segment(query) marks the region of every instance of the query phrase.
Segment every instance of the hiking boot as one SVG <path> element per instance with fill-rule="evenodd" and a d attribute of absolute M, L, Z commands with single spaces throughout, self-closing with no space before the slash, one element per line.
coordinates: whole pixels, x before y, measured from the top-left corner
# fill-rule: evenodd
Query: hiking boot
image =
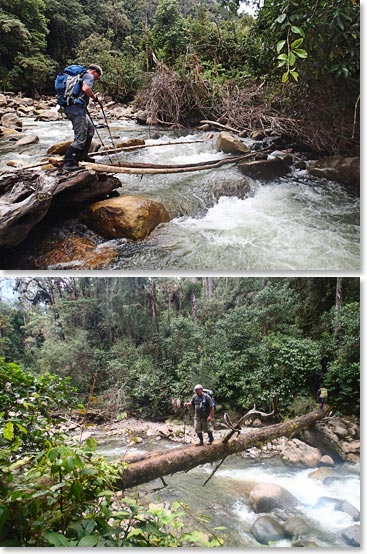
<path fill-rule="evenodd" d="M 208 439 L 208 444 L 211 445 L 214 441 L 213 433 L 209 431 L 208 433 L 209 441 Z"/>
<path fill-rule="evenodd" d="M 203 441 L 199 441 L 201 442 L 195 444 L 196 447 L 203 446 L 204 446 L 204 442 Z"/>
<path fill-rule="evenodd" d="M 84 161 L 90 163 L 96 163 L 95 159 L 91 157 L 88 155 L 89 149 L 91 145 L 92 141 L 92 137 L 88 137 L 86 143 L 81 151 L 81 153 L 79 157 L 79 161 Z"/>
<path fill-rule="evenodd" d="M 81 151 L 81 150 L 74 147 L 70 146 L 66 152 L 64 157 L 63 164 L 63 169 L 64 169 L 68 171 L 75 171 L 81 169 L 78 165 L 78 161 Z"/>
<path fill-rule="evenodd" d="M 204 444 L 203 438 L 203 434 L 202 433 L 198 433 L 199 443 L 198 443 L 194 446 L 203 446 Z"/>

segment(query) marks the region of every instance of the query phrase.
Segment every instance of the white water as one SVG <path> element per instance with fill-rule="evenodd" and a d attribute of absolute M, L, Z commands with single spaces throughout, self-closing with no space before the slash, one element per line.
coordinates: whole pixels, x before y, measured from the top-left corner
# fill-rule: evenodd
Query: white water
<path fill-rule="evenodd" d="M 253 512 L 247 500 L 246 483 L 274 483 L 284 488 L 299 500 L 296 512 L 310 526 L 310 532 L 305 539 L 313 541 L 320 547 L 337 547 L 346 546 L 340 537 L 340 532 L 349 527 L 357 524 L 348 513 L 336 510 L 331 502 L 324 502 L 318 505 L 319 498 L 324 497 L 346 500 L 360 511 L 360 469 L 358 464 L 344 464 L 337 466 L 334 470 L 337 479 L 327 484 L 311 478 L 312 469 L 300 469 L 287 467 L 277 457 L 259 461 L 245 459 L 239 455 L 229 456 L 203 488 L 204 483 L 212 473 L 216 465 L 207 464 L 193 469 L 187 473 L 178 473 L 164 478 L 168 486 L 162 488 L 161 480 L 157 480 L 132 490 L 134 494 L 138 492 L 145 498 L 146 493 L 150 502 L 167 501 L 171 503 L 178 500 L 187 503 L 195 517 L 205 514 L 210 517 L 209 527 L 213 529 L 218 526 L 226 527 L 217 534 L 225 539 L 225 546 L 256 547 L 263 546 L 258 543 L 251 532 L 251 527 L 260 515 Z M 97 432 L 92 432 L 98 442 L 105 442 L 98 448 L 98 452 L 111 460 L 122 459 L 126 453 L 125 439 L 121 437 L 110 437 L 106 439 Z M 179 447 L 179 444 L 162 440 L 158 443 L 153 438 L 145 439 L 143 443 L 128 448 L 128 452 L 136 453 L 148 450 Z M 271 543 L 273 547 L 292 547 L 292 539 L 284 539 Z M 284 516 L 291 516 L 292 512 L 285 511 Z"/>
<path fill-rule="evenodd" d="M 183 174 L 134 176 L 120 175 L 121 186 L 120 193 L 142 195 L 162 202 L 170 212 L 172 219 L 169 223 L 159 226 L 144 243 L 128 243 L 124 240 L 118 241 L 120 258 L 111 269 L 238 270 L 359 270 L 359 220 L 360 200 L 338 183 L 310 177 L 306 170 L 293 172 L 285 177 L 268 182 L 261 182 L 245 177 L 236 166 L 226 165 L 219 169 Z M 123 160 L 155 163 L 194 163 L 227 157 L 215 151 L 215 137 L 202 143 L 152 147 L 120 155 Z M 45 123 L 24 119 L 25 130 L 37 134 L 40 139 L 39 144 L 29 146 L 17 153 L 12 146 L 2 149 L 0 166 L 9 159 L 32 163 L 46 153 L 48 146 L 72 136 L 70 123 L 66 121 Z M 111 126 L 116 141 L 124 141 L 133 138 L 144 138 L 147 144 L 188 141 L 206 138 L 206 134 L 197 133 L 183 137 L 167 131 L 160 132 L 159 138 L 149 138 L 151 131 L 132 122 L 114 122 Z M 100 133 L 106 145 L 110 145 L 107 130 L 101 128 Z M 108 158 L 97 158 L 109 164 Z"/>

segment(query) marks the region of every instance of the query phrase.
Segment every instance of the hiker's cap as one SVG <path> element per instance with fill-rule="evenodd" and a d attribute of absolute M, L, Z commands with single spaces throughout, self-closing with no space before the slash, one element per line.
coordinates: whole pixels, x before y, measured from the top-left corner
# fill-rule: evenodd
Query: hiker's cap
<path fill-rule="evenodd" d="M 203 386 L 199 384 L 197 384 L 194 388 L 194 392 L 197 390 L 203 390 Z"/>
<path fill-rule="evenodd" d="M 102 67 L 96 64 L 90 64 L 88 68 L 88 69 L 95 70 L 101 77 L 103 74 Z"/>

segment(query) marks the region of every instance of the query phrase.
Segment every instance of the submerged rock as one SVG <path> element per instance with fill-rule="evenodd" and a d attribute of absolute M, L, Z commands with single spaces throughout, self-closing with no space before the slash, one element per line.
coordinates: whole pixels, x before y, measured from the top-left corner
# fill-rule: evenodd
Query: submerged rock
<path fill-rule="evenodd" d="M 164 205 L 158 202 L 142 197 L 128 195 L 106 200 L 92 204 L 84 213 L 84 217 L 88 224 L 98 233 L 107 238 L 120 238 L 124 237 L 136 240 L 141 240 L 147 237 L 155 227 L 161 223 L 170 221 L 170 217 Z"/>
<path fill-rule="evenodd" d="M 97 245 L 90 239 L 72 236 L 63 240 L 46 253 L 35 260 L 34 264 L 37 269 L 46 269 L 52 266 L 67 266 L 70 268 L 74 267 L 78 269 L 98 269 L 109 266 L 111 262 L 117 255 L 117 251 L 113 248 L 101 245 Z"/>
<path fill-rule="evenodd" d="M 268 483 L 262 483 L 255 486 L 251 491 L 249 497 L 249 504 L 256 513 L 265 512 L 270 512 L 277 508 L 289 508 L 301 504 L 296 497 L 295 497 L 285 489 L 276 484 Z"/>
<path fill-rule="evenodd" d="M 251 527 L 250 531 L 258 542 L 262 544 L 269 544 L 270 541 L 275 541 L 280 540 L 286 537 L 286 533 L 283 527 L 274 517 L 270 516 L 260 516 Z"/>
<path fill-rule="evenodd" d="M 341 534 L 342 539 L 345 541 L 347 545 L 355 547 L 360 547 L 360 526 L 358 525 L 354 525 L 345 529 Z"/>
<path fill-rule="evenodd" d="M 308 534 L 311 530 L 311 528 L 309 524 L 303 517 L 299 516 L 293 516 L 289 518 L 284 522 L 284 528 L 287 534 L 295 538 L 299 538 L 304 536 Z"/>

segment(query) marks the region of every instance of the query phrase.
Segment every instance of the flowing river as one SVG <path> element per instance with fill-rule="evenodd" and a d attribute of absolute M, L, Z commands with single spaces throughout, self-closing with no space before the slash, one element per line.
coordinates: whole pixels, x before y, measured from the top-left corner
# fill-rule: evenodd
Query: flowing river
<path fill-rule="evenodd" d="M 226 165 L 221 168 L 190 173 L 163 175 L 118 175 L 121 182 L 120 194 L 136 194 L 162 202 L 170 212 L 172 220 L 154 230 L 147 240 L 137 243 L 121 239 L 107 242 L 119 250 L 119 257 L 109 269 L 140 270 L 224 270 L 229 271 L 260 270 L 359 270 L 359 224 L 360 200 L 356 194 L 335 182 L 314 178 L 305 170 L 294 170 L 287 176 L 264 182 L 248 178 L 234 165 Z M 191 141 L 207 138 L 207 133 L 197 132 L 187 133 L 142 127 L 131 121 L 113 121 L 110 126 L 116 142 L 142 137 L 148 145 L 174 141 L 173 145 L 151 147 L 119 155 L 121 160 L 162 164 L 193 163 L 225 158 L 226 154 L 218 153 L 215 148 L 216 135 L 205 142 L 190 144 Z M 24 118 L 23 130 L 38 135 L 40 142 L 17 150 L 8 142 L 1 145 L 1 167 L 9 158 L 29 164 L 38 161 L 52 144 L 72 137 L 71 125 L 67 120 L 46 123 Z M 106 146 L 111 146 L 107 129 L 98 130 Z M 111 163 L 108 157 L 97 157 L 97 161 Z M 175 144 L 183 140 L 188 144 Z M 120 158 L 114 156 L 114 164 Z"/>
<path fill-rule="evenodd" d="M 225 540 L 224 547 L 256 547 L 265 546 L 257 542 L 250 530 L 256 519 L 263 515 L 254 513 L 249 505 L 245 491 L 247 482 L 278 484 L 296 497 L 299 501 L 297 513 L 309 528 L 306 540 L 314 542 L 319 547 L 346 547 L 345 543 L 340 537 L 341 531 L 357 523 L 347 513 L 335 510 L 331 502 L 326 501 L 325 497 L 346 500 L 356 508 L 360 510 L 360 493 L 359 464 L 342 464 L 335 467 L 336 478 L 322 482 L 308 477 L 315 469 L 298 469 L 285 466 L 279 458 L 256 460 L 246 459 L 239 455 L 232 455 L 224 462 L 203 488 L 204 483 L 211 474 L 216 465 L 207 464 L 193 469 L 186 473 L 181 472 L 165 478 L 167 486 L 163 487 L 161 481 L 157 480 L 127 491 L 129 496 L 140 494 L 146 501 L 157 502 L 168 502 L 181 501 L 189 506 L 192 516 L 199 518 L 204 513 L 211 519 L 204 525 L 209 529 L 225 527 L 215 532 Z M 98 452 L 111 461 L 121 459 L 126 451 L 122 437 L 104 437 L 102 433 L 97 431 L 92 434 L 99 444 Z M 139 452 L 157 449 L 178 447 L 176 443 L 162 440 L 157 444 L 153 438 L 148 438 L 140 445 L 136 445 L 130 452 Z M 292 547 L 292 538 L 271 542 L 271 547 Z M 196 529 L 200 527 L 197 523 L 193 524 Z M 203 533 L 208 532 L 202 527 Z"/>

